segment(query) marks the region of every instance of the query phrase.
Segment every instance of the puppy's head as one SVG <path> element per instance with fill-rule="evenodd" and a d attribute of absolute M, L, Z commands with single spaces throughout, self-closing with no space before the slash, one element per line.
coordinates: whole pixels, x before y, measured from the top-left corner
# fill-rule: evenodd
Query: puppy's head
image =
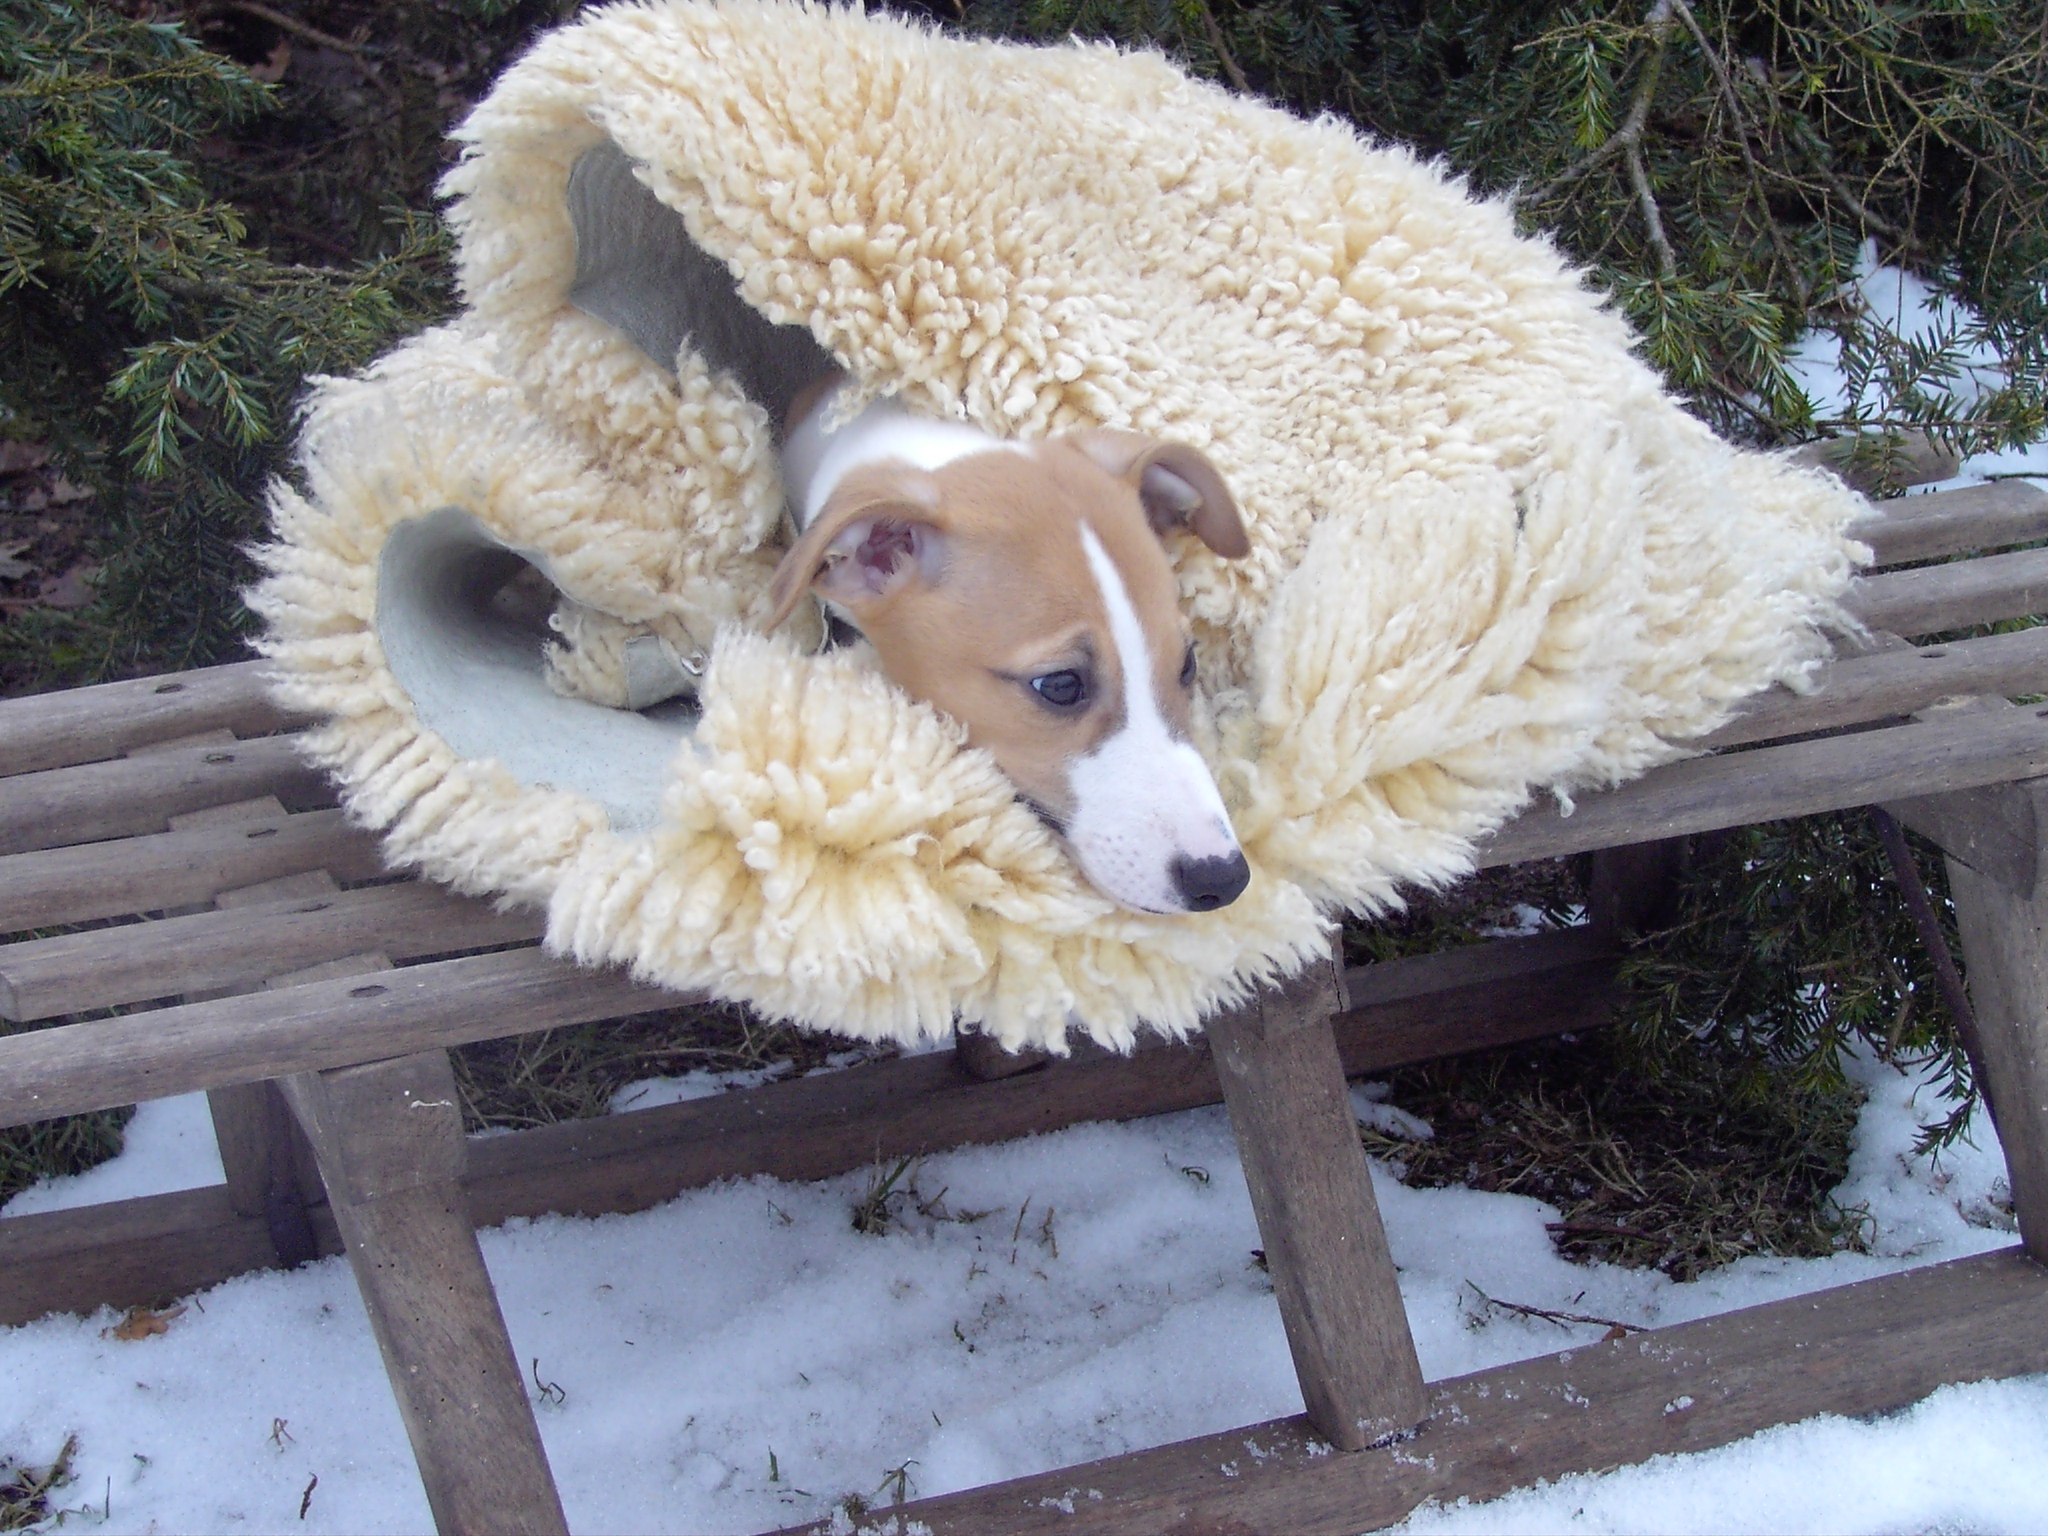
<path fill-rule="evenodd" d="M 845 613 L 875 647 L 885 672 L 902 687 L 963 722 L 972 744 L 988 749 L 1028 803 L 1059 833 L 1090 883 L 1127 908 L 1164 913 L 1212 910 L 1236 899 L 1250 877 L 1213 779 L 1187 736 L 1196 660 L 1163 541 L 1190 533 L 1227 558 L 1250 550 L 1236 504 L 1213 466 L 1193 449 L 1129 433 L 1091 430 L 1032 444 L 994 444 L 926 471 L 899 460 L 867 464 L 845 475 L 777 570 L 770 590 L 778 623 L 810 589 Z"/>

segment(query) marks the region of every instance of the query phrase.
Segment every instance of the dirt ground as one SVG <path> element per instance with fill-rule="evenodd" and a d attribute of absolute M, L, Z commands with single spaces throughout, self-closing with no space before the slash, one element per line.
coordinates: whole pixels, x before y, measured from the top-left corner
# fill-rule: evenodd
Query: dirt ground
<path fill-rule="evenodd" d="M 0 696 L 10 697 L 64 684 L 69 665 L 80 660 L 72 617 L 91 602 L 97 566 L 93 552 L 99 512 L 91 492 L 70 482 L 54 468 L 41 445 L 0 439 Z"/>

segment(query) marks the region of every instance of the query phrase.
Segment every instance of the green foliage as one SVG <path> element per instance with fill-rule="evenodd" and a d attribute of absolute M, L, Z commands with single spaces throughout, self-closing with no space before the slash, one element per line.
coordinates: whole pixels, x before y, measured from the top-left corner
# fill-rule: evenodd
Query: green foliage
<path fill-rule="evenodd" d="M 1455 1184 L 1542 1199 L 1559 1211 L 1550 1231 L 1566 1258 L 1659 1268 L 1680 1281 L 1754 1253 L 1816 1258 L 1864 1246 L 1868 1212 L 1839 1207 L 1832 1195 L 1845 1176 L 1863 1093 L 1840 1078 L 1802 1081 L 1794 1074 L 1700 1053 L 1642 1053 L 1630 1037 L 1609 1030 L 1581 1040 L 1565 1039 L 1435 1061 L 1390 1073 L 1391 1099 L 1432 1126 L 1433 1136 L 1418 1142 L 1368 1128 L 1361 1132 L 1369 1152 L 1401 1165 L 1403 1182 L 1423 1188 Z"/>
<path fill-rule="evenodd" d="M 71 1116 L 0 1130 L 0 1206 L 43 1178 L 79 1173 L 118 1153 L 122 1144 L 122 1129 L 134 1111 L 130 1108 Z"/>
<path fill-rule="evenodd" d="M 1045 38 L 1074 33 L 1163 48 L 1202 72 L 1310 114 L 1335 110 L 1372 133 L 1438 154 L 1482 192 L 1512 196 L 1525 228 L 1549 233 L 1617 299 L 1644 336 L 1648 357 L 1720 428 L 1763 441 L 1930 424 L 1970 446 L 2007 445 L 2041 434 L 2048 374 L 2048 323 L 2040 281 L 2048 260 L 2048 38 L 2037 0 L 1935 0 L 1882 6 L 1870 0 L 1771 0 L 1743 6 L 1688 0 L 979 0 L 965 17 L 977 30 Z M 1845 297 L 1866 241 L 1971 306 L 1980 318 L 1909 345 Z M 1833 415 L 1817 415 L 1786 370 L 1789 344 L 1814 325 L 1841 335 L 1852 375 L 1869 385 Z M 2004 362 L 2004 376 L 1956 391 L 1966 357 L 1985 344 Z"/>
<path fill-rule="evenodd" d="M 1896 880 L 1867 814 L 1847 812 L 1746 828 L 1692 840 L 1692 866 L 1681 886 L 1678 911 L 1669 922 L 1636 942 L 1622 969 L 1627 993 L 1623 1024 L 1640 1059 L 1658 1075 L 1698 1069 L 1683 1064 L 1708 1059 L 1737 1101 L 1756 1104 L 1794 1093 L 1825 1096 L 1842 1088 L 1841 1051 L 1859 1040 L 1887 1059 L 1929 1070 L 1949 1111 L 1922 1130 L 1921 1150 L 1932 1150 L 1962 1133 L 1975 1097 L 1969 1061 L 1936 981 L 1932 957 L 1909 917 Z M 1923 842 L 1914 860 L 1931 885 L 1951 953 L 1958 950 L 1939 854 Z"/>
<path fill-rule="evenodd" d="M 395 211 L 390 252 L 345 269 L 280 262 L 251 246 L 239 211 L 208 193 L 191 157 L 204 136 L 246 121 L 271 105 L 272 91 L 174 26 L 47 0 L 9 0 L 0 7 L 0 346 L 11 362 L 0 382 L 0 435 L 48 441 L 73 477 L 97 490 L 108 518 L 99 670 L 116 670 L 146 657 L 171 666 L 223 657 L 245 621 L 235 591 L 249 574 L 240 548 L 259 531 L 262 487 L 281 466 L 292 407 L 308 373 L 353 369 L 445 307 L 440 234 L 432 222 Z"/>

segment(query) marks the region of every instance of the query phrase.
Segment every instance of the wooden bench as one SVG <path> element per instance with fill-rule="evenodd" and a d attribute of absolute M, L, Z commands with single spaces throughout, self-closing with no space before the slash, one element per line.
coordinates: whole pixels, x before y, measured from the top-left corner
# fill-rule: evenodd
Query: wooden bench
<path fill-rule="evenodd" d="M 1883 566 L 1972 551 L 1976 558 L 1864 576 L 1852 602 L 1878 639 L 1834 661 L 1811 696 L 1763 696 L 1697 757 L 1559 813 L 1535 808 L 1481 850 L 1486 865 L 1599 849 L 1589 925 L 1340 973 L 1326 965 L 1210 1024 L 1206 1041 L 1115 1057 L 1088 1048 L 1035 1071 L 977 1045 L 606 1118 L 465 1140 L 446 1051 L 464 1043 L 673 1006 L 675 997 L 549 959 L 535 947 L 541 921 L 385 875 L 373 841 L 347 825 L 247 664 L 0 703 L 0 934 L 0 1017 L 31 1028 L 0 1039 L 0 1124 L 13 1125 L 202 1089 L 210 1093 L 226 1184 L 0 1221 L 0 1323 L 163 1297 L 320 1253 L 349 1253 L 442 1531 L 562 1531 L 564 1519 L 473 1228 L 523 1214 L 637 1211 L 722 1177 L 824 1178 L 871 1162 L 1098 1120 L 1228 1103 L 1308 1412 L 1302 1416 L 902 1507 L 936 1531 L 1353 1531 L 1392 1520 L 1427 1498 L 1490 1497 L 1526 1481 L 1713 1445 L 1816 1412 L 1866 1413 L 1901 1406 L 1942 1384 L 2048 1369 L 2048 1083 L 2047 709 L 2007 702 L 2048 689 L 2048 627 L 1917 647 L 1905 639 L 2048 611 L 2048 549 L 1992 552 L 2048 536 L 2048 494 L 2011 482 L 1883 504 L 1863 529 Z M 1970 1045 L 2007 1153 L 2022 1242 L 2012 1249 L 1427 1385 L 1418 1369 L 1344 1085 L 1347 1075 L 1597 1025 L 1611 1006 L 1619 939 L 1654 892 L 1671 838 L 1867 803 L 1884 804 L 1947 850 L 1978 1023 Z"/>

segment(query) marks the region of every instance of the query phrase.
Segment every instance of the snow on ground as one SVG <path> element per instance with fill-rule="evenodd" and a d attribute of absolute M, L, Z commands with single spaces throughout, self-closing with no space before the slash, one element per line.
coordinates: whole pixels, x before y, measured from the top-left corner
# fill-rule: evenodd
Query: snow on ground
<path fill-rule="evenodd" d="M 590 1531 L 751 1532 L 822 1514 L 849 1491 L 883 1502 L 899 1467 L 913 1494 L 933 1494 L 1298 1412 L 1301 1406 L 1270 1288 L 1250 1259 L 1258 1238 L 1226 1123 L 1217 1109 L 1122 1125 L 1095 1125 L 928 1160 L 896 1231 L 865 1237 L 850 1222 L 871 1173 L 800 1186 L 760 1179 L 718 1185 L 636 1216 L 522 1221 L 481 1235 L 574 1529 Z M 112 1531 L 422 1531 L 431 1523 L 346 1263 L 333 1258 L 292 1273 L 244 1276 L 196 1296 L 162 1335 L 125 1343 L 108 1335 L 115 1314 L 52 1318 L 0 1333 L 0 1455 L 39 1464 L 76 1434 L 78 1479 L 64 1494 L 83 1522 Z M 1750 1259 L 1683 1285 L 1652 1272 L 1562 1262 L 1542 1227 L 1556 1212 L 1522 1196 L 1405 1189 L 1384 1166 L 1374 1173 L 1426 1374 L 1446 1377 L 1590 1340 L 1601 1331 L 1489 1313 L 1476 1295 L 1657 1325 L 2010 1244 L 2001 1157 L 1987 1128 L 1936 1166 L 1910 1160 L 1915 1085 L 1888 1068 L 1861 1062 L 1870 1093 L 1841 1201 L 1870 1208 L 1873 1251 L 1818 1261 Z M 1520 1493 L 1490 1505 L 1423 1511 L 1414 1531 L 2048 1529 L 2048 1481 L 2037 1472 L 2048 1423 L 2048 1378 L 1955 1389 L 1877 1424 L 1818 1419 L 1726 1449 Z M 215 1174 L 201 1100 L 144 1106 L 124 1156 L 91 1175 L 20 1196 L 9 1212 L 201 1182 Z"/>

